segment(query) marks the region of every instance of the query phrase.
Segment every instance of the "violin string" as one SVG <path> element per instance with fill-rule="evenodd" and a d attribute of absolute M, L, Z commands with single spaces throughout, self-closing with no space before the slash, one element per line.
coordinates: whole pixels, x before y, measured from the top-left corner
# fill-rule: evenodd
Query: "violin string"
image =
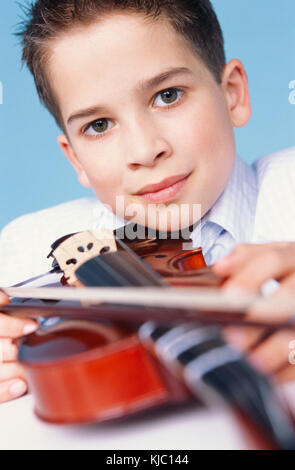
<path fill-rule="evenodd" d="M 11 287 L 16 288 L 17 288 L 25 286 L 34 282 L 42 279 L 48 276 L 48 275 L 60 272 L 60 268 L 54 267 L 51 270 L 46 273 L 39 275 L 36 276 L 21 282 L 16 284 Z"/>

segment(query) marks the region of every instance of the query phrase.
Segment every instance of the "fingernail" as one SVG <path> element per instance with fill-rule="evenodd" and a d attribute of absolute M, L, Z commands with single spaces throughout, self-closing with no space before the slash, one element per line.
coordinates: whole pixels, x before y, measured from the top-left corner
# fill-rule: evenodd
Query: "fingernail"
<path fill-rule="evenodd" d="M 25 324 L 23 331 L 24 335 L 27 335 L 35 331 L 38 327 L 38 325 L 32 324 L 27 324 L 26 326 Z"/>
<path fill-rule="evenodd" d="M 18 382 L 14 382 L 9 388 L 9 391 L 12 396 L 18 396 L 24 394 L 26 390 L 26 384 L 22 381 L 16 381 Z"/>

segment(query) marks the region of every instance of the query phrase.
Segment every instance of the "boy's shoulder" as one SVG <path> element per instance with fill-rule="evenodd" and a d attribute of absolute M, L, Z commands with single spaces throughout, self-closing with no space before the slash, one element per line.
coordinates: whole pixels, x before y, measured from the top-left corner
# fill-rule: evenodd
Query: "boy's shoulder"
<path fill-rule="evenodd" d="M 51 266 L 51 261 L 47 259 L 51 244 L 60 237 L 64 235 L 93 228 L 95 223 L 103 216 L 105 209 L 102 203 L 94 198 L 85 198 L 75 200 L 19 217 L 11 222 L 2 230 L 0 238 L 0 285 L 11 285 L 49 270 Z"/>
<path fill-rule="evenodd" d="M 295 239 L 295 146 L 287 149 L 264 156 L 257 160 L 253 165 L 256 170 L 258 190 L 255 223 L 253 237 L 253 242 L 282 241 L 290 241 Z"/>
<path fill-rule="evenodd" d="M 291 170 L 295 170 L 295 147 L 291 147 L 289 148 L 272 153 L 259 158 L 254 164 L 257 174 L 259 188 L 261 184 L 265 183 L 266 179 L 274 178 L 274 180 L 278 180 L 275 177 L 278 171 L 282 174 L 287 174 Z"/>

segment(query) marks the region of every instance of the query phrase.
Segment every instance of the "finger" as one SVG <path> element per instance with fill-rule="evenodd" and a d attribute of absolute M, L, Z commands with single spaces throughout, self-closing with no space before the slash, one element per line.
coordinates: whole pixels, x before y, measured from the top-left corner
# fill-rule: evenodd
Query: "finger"
<path fill-rule="evenodd" d="M 13 362 L 17 360 L 18 350 L 17 346 L 9 339 L 0 339 L 0 363 L 3 362 Z"/>
<path fill-rule="evenodd" d="M 9 298 L 1 291 L 0 292 L 0 305 L 5 305 L 10 302 Z"/>
<path fill-rule="evenodd" d="M 247 319 L 255 321 L 267 321 L 273 324 L 282 324 L 292 321 L 294 325 L 295 307 L 295 274 L 293 273 L 287 277 L 280 285 L 279 290 L 269 297 L 260 300 L 251 306 L 247 312 Z M 289 327 L 292 327 L 291 322 Z"/>
<path fill-rule="evenodd" d="M 279 290 L 276 294 L 278 299 L 280 297 L 282 298 L 283 296 L 291 294 L 291 295 L 295 296 L 295 262 L 294 264 L 294 268 L 292 273 L 287 276 L 281 281 Z"/>
<path fill-rule="evenodd" d="M 287 252 L 292 255 L 293 260 L 295 261 L 295 242 L 275 242 L 274 243 L 256 244 L 241 244 L 236 247 L 229 255 L 223 258 L 219 261 L 213 266 L 213 270 L 220 276 L 225 277 L 233 274 L 236 272 L 248 262 L 260 255 L 263 255 L 268 252 L 272 251 L 283 252 Z"/>
<path fill-rule="evenodd" d="M 231 276 L 229 280 L 225 282 L 223 288 L 229 290 L 235 290 L 240 289 L 250 293 L 259 291 L 263 284 L 270 279 L 280 279 L 287 276 L 294 270 L 295 262 L 295 256 L 290 255 L 287 251 L 273 249 L 261 254 L 261 253 L 247 262 L 244 266 Z"/>
<path fill-rule="evenodd" d="M 273 335 L 267 340 L 265 341 L 252 352 L 248 356 L 248 360 L 258 369 L 265 373 L 269 374 L 273 374 L 285 364 L 289 364 L 290 358 L 290 345 L 292 345 L 295 338 L 295 334 L 289 331 L 280 331 Z"/>
<path fill-rule="evenodd" d="M 20 319 L 3 314 L 0 314 L 0 337 L 5 338 L 18 338 L 31 333 L 38 328 L 38 324 L 35 322 L 30 320 Z"/>
<path fill-rule="evenodd" d="M 238 327 L 232 326 L 234 327 L 227 327 L 223 329 L 223 333 L 225 338 L 227 342 L 233 346 L 241 352 L 245 353 L 250 350 L 252 346 L 256 344 L 259 339 L 263 334 L 264 330 L 262 328 L 246 327 Z"/>
<path fill-rule="evenodd" d="M 0 366 L 0 383 L 9 380 L 18 378 L 25 379 L 25 373 L 23 367 L 17 362 L 13 362 L 9 363 L 1 363 Z"/>
<path fill-rule="evenodd" d="M 294 322 L 295 318 L 295 302 L 287 302 L 284 306 L 284 303 L 281 304 L 270 299 L 262 299 L 253 304 L 247 312 L 247 321 L 253 321 L 256 323 L 269 324 L 270 327 L 287 327 L 294 330 L 295 326 Z"/>
<path fill-rule="evenodd" d="M 277 373 L 275 370 L 275 376 L 276 380 L 280 383 L 284 383 L 289 381 L 293 381 L 295 378 L 295 365 L 288 364 L 284 366 L 286 367 L 281 367 L 279 371 Z"/>
<path fill-rule="evenodd" d="M 218 261 L 217 263 L 212 266 L 213 271 L 217 274 L 223 277 L 233 274 L 235 272 L 248 261 L 258 254 L 257 253 L 262 252 L 262 250 L 266 250 L 269 245 L 240 244 L 227 256 Z"/>
<path fill-rule="evenodd" d="M 25 381 L 20 379 L 12 379 L 14 380 L 10 380 L 0 383 L 0 403 L 3 403 L 11 400 L 21 396 L 27 391 L 27 385 Z"/>

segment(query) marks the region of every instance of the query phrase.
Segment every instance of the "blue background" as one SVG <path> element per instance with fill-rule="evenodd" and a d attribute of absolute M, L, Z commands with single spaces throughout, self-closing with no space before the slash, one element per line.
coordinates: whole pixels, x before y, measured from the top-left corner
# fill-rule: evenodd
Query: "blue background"
<path fill-rule="evenodd" d="M 0 228 L 17 216 L 76 198 L 93 194 L 78 184 L 75 174 L 63 156 L 55 140 L 59 131 L 49 113 L 40 105 L 34 87 L 33 80 L 28 71 L 20 67 L 21 49 L 13 34 L 20 19 L 21 10 L 14 0 L 4 1 L 0 8 L 0 80 L 3 85 L 3 103 L 0 107 L 0 153 L 1 163 L 0 180 L 1 190 L 0 213 Z M 295 53 L 294 0 L 214 0 L 213 3 L 224 31 L 227 59 L 240 58 L 247 69 L 252 100 L 253 116 L 249 124 L 244 128 L 236 131 L 238 151 L 246 161 L 251 162 L 261 155 L 295 145 L 294 125 L 295 121 L 295 106 L 289 103 L 289 83 L 295 79 Z"/>

